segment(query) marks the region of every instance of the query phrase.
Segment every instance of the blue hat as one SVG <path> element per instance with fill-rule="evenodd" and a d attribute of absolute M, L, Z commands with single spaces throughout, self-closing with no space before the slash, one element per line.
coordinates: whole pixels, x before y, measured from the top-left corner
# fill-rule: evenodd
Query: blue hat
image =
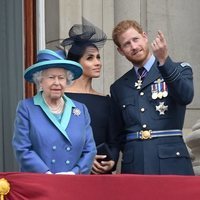
<path fill-rule="evenodd" d="M 46 49 L 38 52 L 37 57 L 37 62 L 29 67 L 25 70 L 24 75 L 25 80 L 30 81 L 28 82 L 33 82 L 33 74 L 39 71 L 40 71 L 51 68 L 63 68 L 72 72 L 74 76 L 74 80 L 78 78 L 82 75 L 82 66 L 78 63 L 74 61 L 68 60 L 65 59 L 59 52 L 55 52 L 51 50 Z"/>

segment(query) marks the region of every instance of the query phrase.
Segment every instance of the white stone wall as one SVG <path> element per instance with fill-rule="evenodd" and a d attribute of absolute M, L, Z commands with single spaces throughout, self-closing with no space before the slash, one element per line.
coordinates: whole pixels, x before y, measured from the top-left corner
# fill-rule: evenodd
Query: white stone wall
<path fill-rule="evenodd" d="M 185 139 L 186 143 L 190 149 L 191 151 L 191 155 L 192 159 L 193 167 L 195 174 L 196 175 L 200 175 L 200 118 L 192 128 L 192 133 L 186 136 Z"/>

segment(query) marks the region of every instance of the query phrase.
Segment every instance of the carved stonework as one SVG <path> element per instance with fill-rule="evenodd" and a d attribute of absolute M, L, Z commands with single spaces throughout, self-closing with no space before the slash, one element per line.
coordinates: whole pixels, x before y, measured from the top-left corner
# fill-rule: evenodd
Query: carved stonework
<path fill-rule="evenodd" d="M 200 175 L 200 118 L 192 128 L 192 133 L 187 135 L 185 138 L 185 141 L 187 145 L 191 150 L 192 158 L 192 162 L 195 175 Z"/>

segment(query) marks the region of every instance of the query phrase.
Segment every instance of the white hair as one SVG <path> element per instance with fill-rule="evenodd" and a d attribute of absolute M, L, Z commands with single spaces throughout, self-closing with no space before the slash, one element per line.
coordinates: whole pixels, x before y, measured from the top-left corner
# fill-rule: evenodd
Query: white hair
<path fill-rule="evenodd" d="M 42 89 L 40 86 L 41 80 L 42 82 L 43 74 L 45 70 L 40 70 L 42 71 L 35 72 L 32 77 L 32 79 L 36 86 L 37 92 L 41 91 Z M 71 85 L 73 81 L 74 77 L 74 74 L 70 71 L 65 69 L 66 79 L 67 85 Z"/>

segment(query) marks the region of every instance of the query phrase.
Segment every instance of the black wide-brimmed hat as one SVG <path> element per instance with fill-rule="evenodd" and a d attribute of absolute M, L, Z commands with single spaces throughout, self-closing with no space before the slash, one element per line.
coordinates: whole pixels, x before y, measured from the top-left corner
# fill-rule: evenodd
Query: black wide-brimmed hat
<path fill-rule="evenodd" d="M 55 52 L 51 50 L 47 49 L 46 49 L 38 52 L 37 57 L 37 63 L 34 64 L 29 67 L 25 70 L 24 75 L 25 80 L 30 81 L 28 82 L 33 82 L 33 74 L 39 71 L 41 71 L 50 68 L 63 68 L 72 72 L 74 76 L 73 80 L 77 79 L 78 78 L 82 75 L 82 66 L 78 63 L 74 61 L 68 60 L 67 60 L 64 58 L 62 56 L 59 52 L 60 51 Z"/>

